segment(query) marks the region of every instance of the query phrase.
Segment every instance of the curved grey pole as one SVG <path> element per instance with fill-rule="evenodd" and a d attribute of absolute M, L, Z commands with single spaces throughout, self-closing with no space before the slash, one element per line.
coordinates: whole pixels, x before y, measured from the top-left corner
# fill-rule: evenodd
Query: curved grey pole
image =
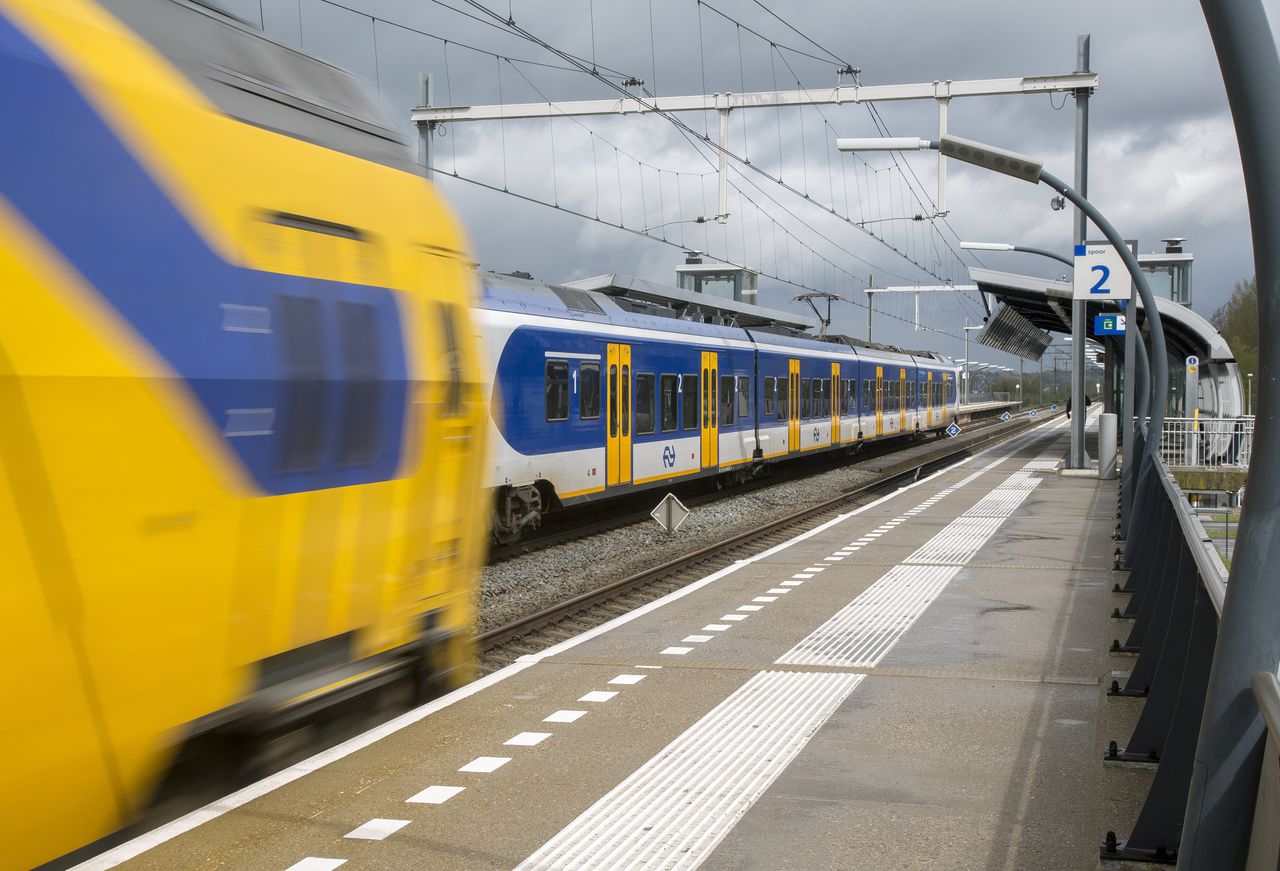
<path fill-rule="evenodd" d="M 1135 410 L 1136 422 L 1139 427 L 1144 425 L 1149 413 L 1152 392 L 1149 388 L 1150 380 L 1150 364 L 1145 342 L 1139 333 L 1136 344 L 1137 352 L 1137 379 L 1134 387 L 1140 386 L 1144 389 L 1135 392 L 1136 401 Z M 1134 329 L 1138 328 L 1135 317 Z"/>
<path fill-rule="evenodd" d="M 1273 340 L 1280 323 L 1280 162 L 1276 147 L 1280 139 L 1280 107 L 1275 84 L 1280 81 L 1280 56 L 1262 0 L 1202 0 L 1201 5 L 1217 54 L 1234 123 L 1248 198 L 1258 297 L 1259 355 L 1259 391 L 1253 456 L 1247 479 L 1248 507 L 1240 522 L 1201 723 L 1179 854 L 1179 869 L 1231 869 L 1245 867 L 1266 731 L 1249 683 L 1254 672 L 1275 672 L 1280 656 L 1280 586 L 1275 575 L 1280 556 L 1280 434 L 1276 414 L 1280 401 L 1280 342 Z"/>
<path fill-rule="evenodd" d="M 1016 252 L 1034 254 L 1053 259 L 1073 268 L 1075 263 L 1069 258 L 1051 251 L 1043 249 L 1018 245 L 1014 245 L 1012 250 Z"/>
<path fill-rule="evenodd" d="M 1153 455 L 1159 444 L 1159 434 L 1162 429 L 1164 416 L 1164 402 L 1168 389 L 1168 359 L 1163 327 L 1154 296 L 1135 256 L 1115 229 L 1095 207 L 1068 185 L 1047 171 L 1042 170 L 1039 179 L 1068 199 L 1082 211 L 1104 235 L 1122 257 L 1142 300 L 1150 328 L 1151 354 L 1151 395 L 1149 437 L 1146 447 L 1147 455 Z"/>

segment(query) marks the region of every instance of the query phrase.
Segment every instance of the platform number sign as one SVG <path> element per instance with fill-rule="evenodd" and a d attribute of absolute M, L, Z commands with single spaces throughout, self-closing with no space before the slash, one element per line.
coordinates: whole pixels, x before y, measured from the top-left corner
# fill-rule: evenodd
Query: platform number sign
<path fill-rule="evenodd" d="M 1108 243 L 1088 243 L 1075 246 L 1073 293 L 1074 299 L 1099 300 L 1128 300 L 1132 294 L 1132 279 L 1119 252 Z"/>
<path fill-rule="evenodd" d="M 1006 410 L 1001 416 L 1001 421 L 1007 422 L 1012 418 L 1011 414 Z"/>
<path fill-rule="evenodd" d="M 1037 416 L 1038 413 L 1036 409 L 1031 409 L 1028 413 L 1028 417 L 1033 417 Z"/>
<path fill-rule="evenodd" d="M 962 428 L 953 420 L 946 429 L 945 431 L 950 438 L 954 438 L 960 434 Z"/>
<path fill-rule="evenodd" d="M 1053 403 L 1050 407 L 1050 411 L 1052 412 L 1056 412 L 1058 411 L 1058 407 L 1057 403 Z"/>

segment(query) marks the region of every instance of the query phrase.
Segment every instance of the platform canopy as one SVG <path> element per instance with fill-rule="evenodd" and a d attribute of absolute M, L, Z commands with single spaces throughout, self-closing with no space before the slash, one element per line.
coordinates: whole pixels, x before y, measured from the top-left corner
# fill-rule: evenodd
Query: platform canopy
<path fill-rule="evenodd" d="M 1010 310 L 1033 329 L 1047 333 L 1071 334 L 1072 285 L 1068 282 L 974 267 L 970 267 L 969 273 L 978 290 L 1003 303 L 988 320 L 989 325 L 1007 319 L 1017 321 L 1003 312 Z M 1165 329 L 1171 355 L 1176 359 L 1191 355 L 1199 356 L 1202 361 L 1234 361 L 1234 356 L 1228 344 L 1207 319 L 1185 306 L 1158 296 L 1157 303 Z M 1001 338 L 1013 341 L 1002 328 L 984 329 L 981 342 L 1024 356 L 1028 355 L 1012 348 L 993 343 Z M 1118 311 L 1115 302 L 1101 303 L 1089 302 L 1087 333 L 1093 339 L 1093 316 Z M 986 341 L 989 332 L 993 335 L 993 342 Z"/>

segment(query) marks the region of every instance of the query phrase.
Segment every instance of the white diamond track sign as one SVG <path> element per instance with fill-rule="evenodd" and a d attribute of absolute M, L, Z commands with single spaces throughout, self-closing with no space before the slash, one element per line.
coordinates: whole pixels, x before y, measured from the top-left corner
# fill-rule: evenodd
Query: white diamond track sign
<path fill-rule="evenodd" d="M 691 513 L 674 494 L 668 493 L 650 514 L 667 533 L 675 533 Z"/>
<path fill-rule="evenodd" d="M 1001 421 L 1008 422 L 1012 418 L 1011 414 L 1006 410 L 1001 416 Z"/>
<path fill-rule="evenodd" d="M 961 431 L 961 427 L 954 421 L 952 421 L 945 431 L 949 437 L 953 438 L 959 435 Z"/>

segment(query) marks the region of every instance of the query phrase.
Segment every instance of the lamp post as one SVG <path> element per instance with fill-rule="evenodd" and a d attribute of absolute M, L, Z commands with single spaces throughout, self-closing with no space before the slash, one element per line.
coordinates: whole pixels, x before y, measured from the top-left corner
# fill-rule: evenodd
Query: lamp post
<path fill-rule="evenodd" d="M 873 138 L 837 138 L 837 148 L 842 151 L 880 151 L 937 150 L 943 155 L 1035 184 L 1043 182 L 1068 200 L 1101 231 L 1123 260 L 1149 316 L 1151 351 L 1150 355 L 1152 396 L 1150 431 L 1160 433 L 1163 424 L 1165 400 L 1168 388 L 1168 364 L 1164 330 L 1154 296 L 1135 256 L 1118 232 L 1086 198 L 1065 182 L 1043 169 L 1042 161 L 1026 155 L 945 133 L 937 140 L 926 140 L 913 137 Z M 1083 458 L 1083 425 L 1072 427 L 1072 458 Z M 1074 305 L 1073 329 L 1083 330 L 1082 306 Z M 1147 443 L 1144 462 L 1149 461 L 1158 446 L 1158 438 Z M 1073 376 L 1073 388 L 1078 385 L 1083 395 L 1083 374 Z"/>
<path fill-rule="evenodd" d="M 1254 376 L 1254 373 L 1247 373 L 1248 396 L 1247 409 L 1247 414 L 1251 417 L 1253 414 L 1252 387 L 1252 380 Z"/>
<path fill-rule="evenodd" d="M 979 242 L 969 242 L 961 241 L 960 248 L 968 250 L 1001 251 L 1008 251 L 1033 254 L 1053 259 L 1074 268 L 1073 260 L 1049 250 L 1007 243 Z"/>
<path fill-rule="evenodd" d="M 982 326 L 970 326 L 967 317 L 964 328 L 964 389 L 963 404 L 969 405 L 969 383 L 970 379 L 969 366 L 968 339 L 969 332 L 975 330 L 981 330 Z"/>

